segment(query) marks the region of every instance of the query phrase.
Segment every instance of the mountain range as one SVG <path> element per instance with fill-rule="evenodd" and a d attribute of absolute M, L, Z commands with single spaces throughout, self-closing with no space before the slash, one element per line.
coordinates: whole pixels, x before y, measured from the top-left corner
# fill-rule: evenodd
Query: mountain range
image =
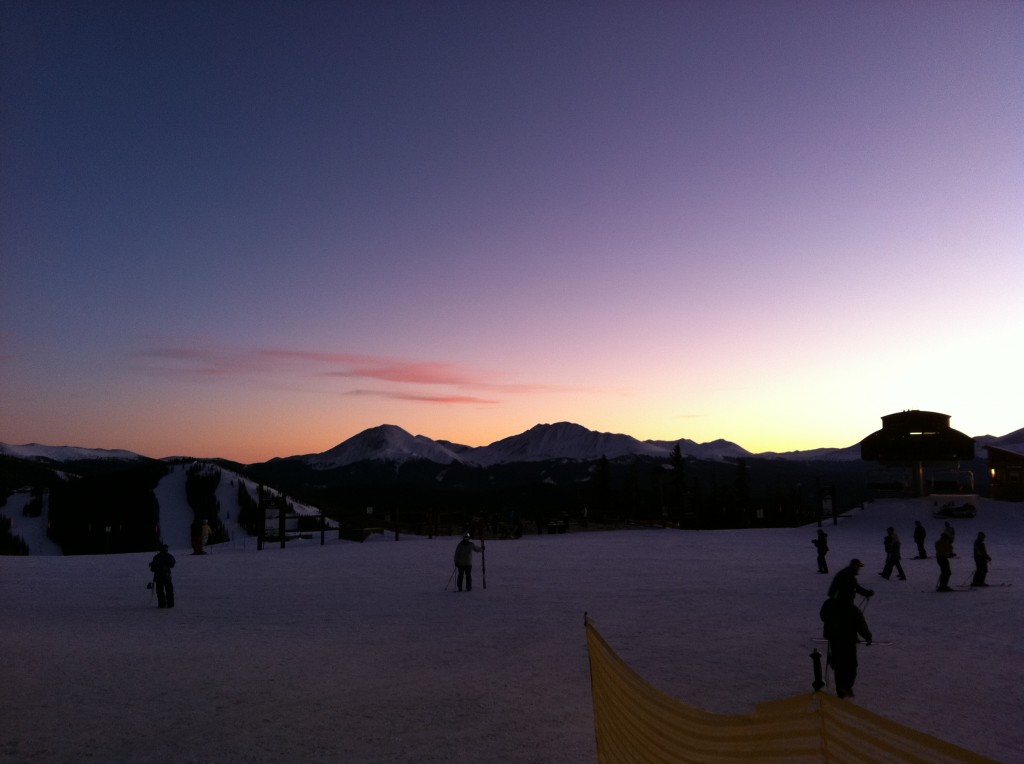
<path fill-rule="evenodd" d="M 412 434 L 397 425 L 385 424 L 365 430 L 322 453 L 273 458 L 269 463 L 293 461 L 314 469 L 327 470 L 368 461 L 401 463 L 420 460 L 438 463 L 486 467 L 505 464 L 559 460 L 592 461 L 605 457 L 611 460 L 633 456 L 668 458 L 677 446 L 684 457 L 713 461 L 753 458 L 805 461 L 851 461 L 860 459 L 859 443 L 843 448 L 821 448 L 801 451 L 753 453 L 723 438 L 701 444 L 685 438 L 673 441 L 637 439 L 629 435 L 594 431 L 568 421 L 550 424 L 539 424 L 522 433 L 499 440 L 486 446 L 474 447 Z M 25 459 L 60 462 L 101 459 L 123 460 L 147 458 L 131 451 L 81 448 L 68 446 L 14 445 L 0 443 L 0 454 Z M 978 451 L 990 445 L 1024 453 L 1024 432 L 1023 428 L 999 437 L 987 435 L 974 438 Z"/>

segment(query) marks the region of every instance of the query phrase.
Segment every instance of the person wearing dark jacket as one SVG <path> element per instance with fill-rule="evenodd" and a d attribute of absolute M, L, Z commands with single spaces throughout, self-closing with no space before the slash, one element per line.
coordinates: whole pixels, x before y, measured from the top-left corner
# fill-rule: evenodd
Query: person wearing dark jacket
<path fill-rule="evenodd" d="M 858 559 L 852 559 L 849 565 L 838 572 L 833 579 L 828 591 L 828 598 L 833 599 L 839 599 L 848 601 L 852 603 L 858 594 L 867 597 L 873 596 L 874 592 L 859 585 L 856 578 L 864 564 Z"/>
<path fill-rule="evenodd" d="M 915 522 L 915 526 L 913 534 L 913 539 L 917 546 L 918 554 L 914 559 L 927 559 L 928 555 L 924 546 L 924 542 L 927 535 L 926 529 L 919 520 Z"/>
<path fill-rule="evenodd" d="M 154 584 L 158 601 L 158 608 L 174 608 L 174 590 L 171 571 L 175 564 L 175 558 L 169 553 L 167 545 L 161 545 L 160 550 L 148 565 L 154 576 Z"/>
<path fill-rule="evenodd" d="M 949 581 L 951 577 L 951 568 L 950 559 L 953 555 L 953 542 L 951 537 L 944 531 L 935 545 L 935 551 L 936 559 L 940 569 L 940 575 L 937 588 L 937 591 L 944 592 L 950 592 L 954 590 L 949 586 Z"/>
<path fill-rule="evenodd" d="M 974 544 L 974 557 L 976 568 L 971 586 L 976 587 L 988 586 L 985 580 L 988 572 L 988 565 L 991 559 L 987 552 L 985 541 L 985 533 L 979 532 Z"/>
<path fill-rule="evenodd" d="M 454 564 L 458 571 L 457 586 L 457 591 L 462 591 L 464 582 L 467 591 L 471 591 L 472 587 L 472 557 L 473 553 L 481 553 L 481 548 L 472 542 L 470 534 L 466 533 L 463 538 L 457 546 L 454 555 Z"/>
<path fill-rule="evenodd" d="M 858 637 L 863 637 L 867 646 L 872 643 L 872 635 L 862 611 L 850 600 L 837 598 L 828 600 L 822 607 L 821 616 L 824 623 L 825 637 L 828 641 L 828 659 L 835 673 L 835 684 L 837 696 L 841 698 L 854 697 L 853 686 L 856 679 L 858 666 L 857 651 Z"/>
<path fill-rule="evenodd" d="M 901 565 L 901 542 L 893 527 L 887 527 L 887 534 L 884 541 L 884 545 L 886 553 L 886 559 L 883 570 L 879 575 L 888 580 L 892 573 L 894 566 L 898 574 L 899 580 L 906 580 L 906 576 Z"/>
<path fill-rule="evenodd" d="M 827 533 L 820 529 L 817 531 L 817 538 L 812 540 L 812 544 L 817 548 L 817 558 L 818 572 L 824 574 L 828 573 L 828 569 L 826 560 L 826 556 L 829 550 L 827 540 Z"/>

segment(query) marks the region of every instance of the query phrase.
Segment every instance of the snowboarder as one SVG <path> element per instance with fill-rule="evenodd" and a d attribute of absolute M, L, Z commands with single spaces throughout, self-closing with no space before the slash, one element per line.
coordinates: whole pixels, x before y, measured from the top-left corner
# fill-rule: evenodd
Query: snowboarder
<path fill-rule="evenodd" d="M 150 562 L 149 567 L 154 575 L 153 584 L 155 588 L 158 601 L 158 608 L 174 608 L 174 590 L 171 571 L 175 564 L 175 558 L 169 553 L 167 545 L 163 544 L 158 552 Z"/>
<path fill-rule="evenodd" d="M 851 560 L 849 565 L 838 572 L 833 579 L 828 591 L 828 598 L 833 599 L 845 600 L 852 603 L 858 594 L 870 598 L 874 594 L 873 590 L 867 589 L 859 585 L 856 578 L 864 564 L 857 558 Z"/>
<path fill-rule="evenodd" d="M 209 538 L 212 532 L 211 526 L 209 524 L 208 520 L 204 519 L 201 529 L 201 542 L 204 550 L 208 543 Z"/>
<path fill-rule="evenodd" d="M 817 548 L 817 564 L 819 573 L 828 574 L 828 569 L 826 559 L 826 555 L 829 550 L 827 542 L 827 533 L 820 529 L 817 531 L 817 538 L 812 540 L 812 544 Z"/>
<path fill-rule="evenodd" d="M 918 553 L 914 559 L 927 559 L 928 555 L 924 546 L 924 542 L 927 535 L 927 531 L 919 520 L 916 520 L 913 535 L 913 539 L 917 545 Z"/>
<path fill-rule="evenodd" d="M 858 666 L 857 653 L 858 636 L 863 637 L 867 646 L 872 643 L 872 635 L 862 611 L 854 603 L 852 599 L 837 598 L 827 601 L 821 610 L 821 617 L 824 622 L 824 634 L 828 642 L 828 659 L 835 673 L 835 684 L 837 696 L 841 698 L 854 697 L 853 686 L 856 679 Z"/>
<path fill-rule="evenodd" d="M 985 580 L 988 572 L 988 565 L 991 559 L 987 552 L 985 541 L 985 533 L 979 532 L 974 544 L 974 557 L 976 568 L 971 585 L 973 587 L 979 587 L 988 586 Z"/>
<path fill-rule="evenodd" d="M 454 564 L 458 571 L 457 586 L 458 591 L 462 592 L 464 581 L 466 591 L 472 591 L 472 556 L 474 552 L 478 553 L 481 552 L 481 548 L 472 542 L 470 534 L 466 533 L 456 548 L 454 555 Z"/>
<path fill-rule="evenodd" d="M 893 527 L 887 527 L 887 534 L 884 540 L 884 544 L 886 552 L 886 560 L 883 570 L 879 575 L 888 580 L 892 573 L 893 568 L 897 570 L 899 580 L 906 580 L 906 576 L 901 565 L 901 542 Z"/>
<path fill-rule="evenodd" d="M 935 544 L 935 551 L 936 557 L 940 570 L 940 575 L 937 588 L 937 591 L 944 592 L 950 592 L 954 590 L 948 585 L 951 575 L 950 559 L 953 555 L 953 541 L 945 530 L 944 530 L 939 539 Z"/>

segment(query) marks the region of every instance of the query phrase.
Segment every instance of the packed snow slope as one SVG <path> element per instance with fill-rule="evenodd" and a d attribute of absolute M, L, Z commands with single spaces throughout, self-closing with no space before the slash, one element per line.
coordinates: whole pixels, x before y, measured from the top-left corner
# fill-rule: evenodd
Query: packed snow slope
<path fill-rule="evenodd" d="M 149 554 L 77 557 L 45 555 L 0 558 L 0 650 L 6 667 L 0 689 L 0 761 L 205 762 L 593 762 L 595 751 L 583 614 L 587 611 L 611 646 L 650 683 L 678 698 L 715 712 L 749 713 L 757 703 L 811 691 L 811 653 L 821 632 L 818 610 L 831 577 L 816 573 L 813 526 L 795 529 L 688 531 L 653 529 L 576 532 L 486 543 L 486 588 L 479 558 L 472 593 L 446 591 L 456 538 L 374 536 L 365 543 L 307 541 L 256 551 L 254 542 L 237 538 L 204 556 L 189 555 L 187 535 L 173 542 L 177 604 L 173 610 L 157 609 L 147 590 Z M 977 518 L 953 521 L 958 533 L 952 583 L 962 586 L 972 572 L 971 541 L 983 529 L 993 561 L 989 580 L 1014 586 L 936 594 L 935 559 L 913 560 L 912 521 L 920 518 L 929 530 L 928 553 L 942 525 L 928 500 L 876 502 L 827 529 L 832 573 L 854 556 L 866 561 L 861 582 L 877 591 L 864 611 L 877 640 L 893 643 L 861 648 L 855 704 L 1003 762 L 1020 762 L 1024 746 L 1022 573 L 1024 569 L 1024 505 L 981 500 Z M 891 523 L 902 537 L 907 581 L 881 580 L 882 536 Z M 160 486 L 164 531 L 187 524 L 187 507 L 173 505 L 173 483 Z"/>

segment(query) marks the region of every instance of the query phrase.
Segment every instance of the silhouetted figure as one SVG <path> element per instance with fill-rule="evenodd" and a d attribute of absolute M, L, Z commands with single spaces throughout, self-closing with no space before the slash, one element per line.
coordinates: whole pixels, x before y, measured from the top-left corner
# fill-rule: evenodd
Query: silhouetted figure
<path fill-rule="evenodd" d="M 944 521 L 944 528 L 943 532 L 948 536 L 950 547 L 950 553 L 949 557 L 957 557 L 954 547 L 955 543 L 955 529 L 949 521 Z"/>
<path fill-rule="evenodd" d="M 856 679 L 858 666 L 857 651 L 858 636 L 862 636 L 868 646 L 872 641 L 872 636 L 863 613 L 851 599 L 835 598 L 826 601 L 821 610 L 825 637 L 828 641 L 828 659 L 834 670 L 836 693 L 839 698 L 854 697 L 853 687 Z"/>
<path fill-rule="evenodd" d="M 466 533 L 463 538 L 457 546 L 454 555 L 454 563 L 458 571 L 457 584 L 457 590 L 461 592 L 465 583 L 466 591 L 471 591 L 472 587 L 472 556 L 474 552 L 479 553 L 482 549 L 472 542 L 470 534 Z"/>
<path fill-rule="evenodd" d="M 899 580 L 906 580 L 906 576 L 901 565 L 901 542 L 893 527 L 888 527 L 886 536 L 884 540 L 884 545 L 886 553 L 886 560 L 883 570 L 879 575 L 888 580 L 892 573 L 894 567 L 898 573 Z"/>
<path fill-rule="evenodd" d="M 864 564 L 857 558 L 851 560 L 849 565 L 838 572 L 833 579 L 828 591 L 828 598 L 846 600 L 852 603 L 857 594 L 870 598 L 874 594 L 873 590 L 867 589 L 859 585 L 856 578 Z"/>
<path fill-rule="evenodd" d="M 976 568 L 971 586 L 980 587 L 989 585 L 985 581 L 988 571 L 988 566 L 991 559 L 987 552 L 985 541 L 985 533 L 979 532 L 974 544 L 974 557 Z"/>
<path fill-rule="evenodd" d="M 918 555 L 913 559 L 927 559 L 928 556 L 924 544 L 927 534 L 926 530 L 920 521 L 915 521 L 915 526 L 913 534 L 913 539 L 917 545 Z"/>
<path fill-rule="evenodd" d="M 169 553 L 167 545 L 161 545 L 160 550 L 150 562 L 149 567 L 154 575 L 154 582 L 159 608 L 174 608 L 174 590 L 171 571 L 175 564 L 175 558 Z"/>
<path fill-rule="evenodd" d="M 817 531 L 817 538 L 812 540 L 812 544 L 817 548 L 817 564 L 819 573 L 828 573 L 828 569 L 826 560 L 826 556 L 829 550 L 827 540 L 827 533 L 820 529 Z"/>
<path fill-rule="evenodd" d="M 937 588 L 937 591 L 944 592 L 949 592 L 954 590 L 949 586 L 949 582 L 951 575 L 951 570 L 950 559 L 953 555 L 953 541 L 944 530 L 939 539 L 935 544 L 935 549 L 936 559 L 940 569 L 940 575 Z"/>

